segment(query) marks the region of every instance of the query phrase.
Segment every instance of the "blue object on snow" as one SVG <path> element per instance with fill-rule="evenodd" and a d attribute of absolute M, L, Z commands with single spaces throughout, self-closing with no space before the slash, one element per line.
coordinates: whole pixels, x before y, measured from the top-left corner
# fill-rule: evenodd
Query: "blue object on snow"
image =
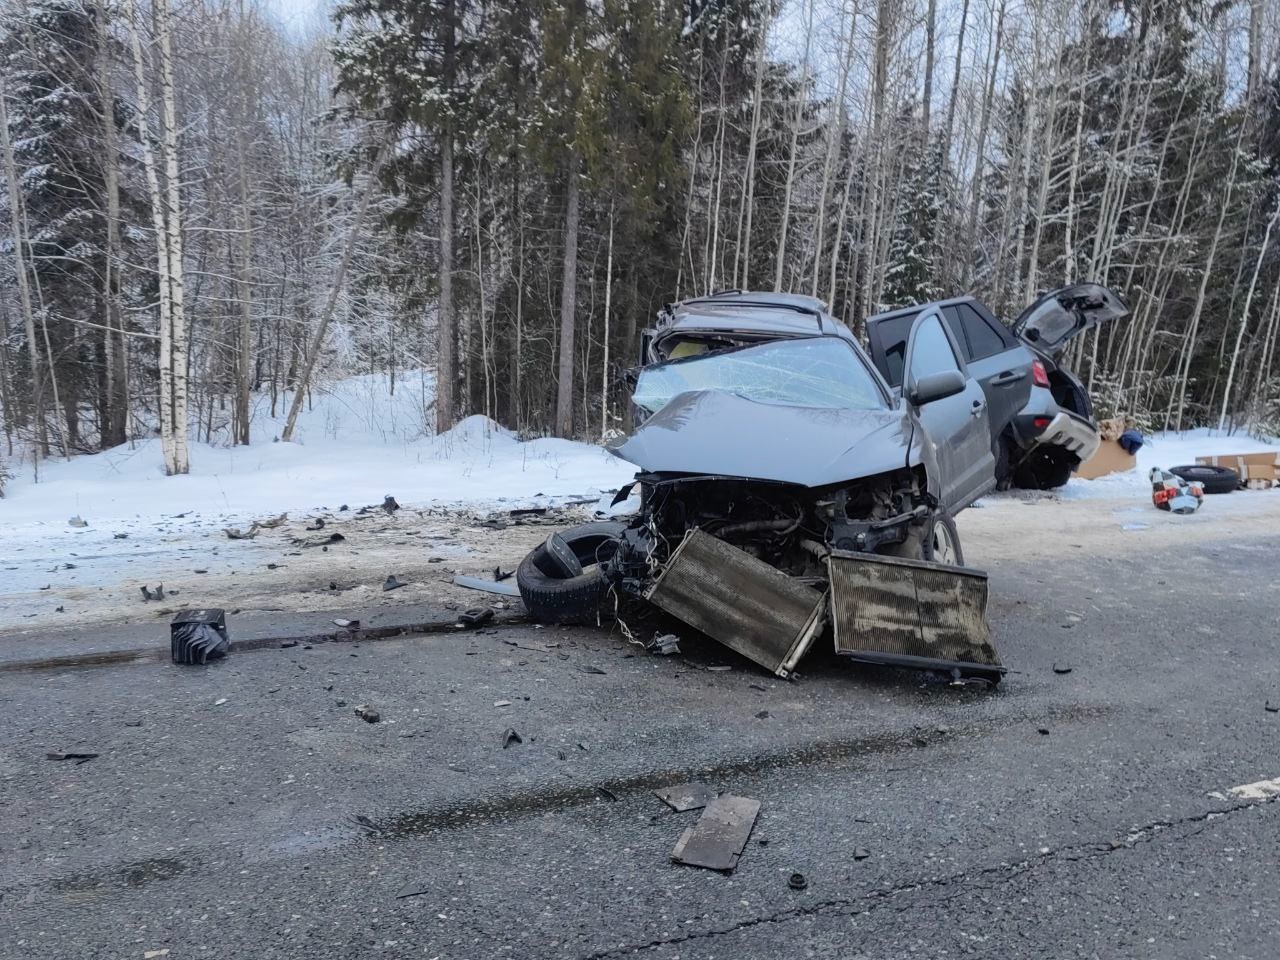
<path fill-rule="evenodd" d="M 1118 442 L 1128 454 L 1133 455 L 1143 446 L 1145 442 L 1143 437 L 1137 430 L 1128 429 L 1118 438 Z"/>

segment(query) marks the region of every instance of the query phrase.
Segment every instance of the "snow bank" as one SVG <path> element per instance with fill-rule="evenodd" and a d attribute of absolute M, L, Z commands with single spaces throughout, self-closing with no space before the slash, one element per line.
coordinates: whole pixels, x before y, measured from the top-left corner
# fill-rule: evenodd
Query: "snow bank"
<path fill-rule="evenodd" d="M 66 529 L 68 518 L 79 514 L 95 529 L 121 520 L 152 519 L 186 513 L 191 520 L 232 524 L 283 512 L 379 503 L 389 493 L 405 506 L 478 506 L 599 493 L 630 480 L 636 468 L 594 445 L 556 439 L 521 440 L 488 418 L 472 415 L 441 436 L 424 435 L 432 389 L 430 378 L 413 375 L 398 381 L 396 396 L 389 395 L 385 376 L 352 378 L 317 396 L 313 408 L 302 413 L 293 443 L 275 442 L 283 427 L 284 411 L 274 420 L 260 409 L 252 446 L 233 447 L 194 443 L 190 447 L 191 474 L 165 478 L 158 438 L 92 455 L 42 464 L 40 483 L 33 482 L 29 466 L 9 482 L 0 505 L 0 538 L 42 528 Z"/>
<path fill-rule="evenodd" d="M 1132 470 L 1091 480 L 1073 477 L 1060 492 L 1064 499 L 1092 499 L 1129 497 L 1137 494 L 1145 497 L 1150 495 L 1149 471 L 1155 467 L 1167 468 L 1195 463 L 1195 457 L 1280 450 L 1280 444 L 1270 444 L 1242 435 L 1229 436 L 1217 431 L 1203 428 L 1179 433 L 1160 433 L 1150 437 L 1136 455 L 1137 466 Z"/>

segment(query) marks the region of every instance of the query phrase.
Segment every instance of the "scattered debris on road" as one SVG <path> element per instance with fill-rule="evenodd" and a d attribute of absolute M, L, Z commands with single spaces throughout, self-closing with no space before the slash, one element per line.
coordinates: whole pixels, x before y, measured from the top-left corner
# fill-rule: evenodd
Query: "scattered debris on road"
<path fill-rule="evenodd" d="M 679 639 L 675 634 L 656 634 L 653 639 L 646 644 L 644 649 L 651 654 L 667 656 L 680 654 Z"/>
<path fill-rule="evenodd" d="M 397 511 L 401 509 L 401 507 L 393 496 L 387 494 L 381 506 L 382 510 L 389 515 L 393 515 Z"/>
<path fill-rule="evenodd" d="M 1199 482 L 1188 481 L 1170 472 L 1154 467 L 1149 474 L 1152 485 L 1152 499 L 1154 506 L 1158 509 L 1181 515 L 1193 514 L 1201 507 L 1205 493 L 1204 485 Z"/>
<path fill-rule="evenodd" d="M 373 724 L 380 722 L 381 716 L 378 710 L 367 704 L 359 704 L 354 709 L 354 713 L 363 720 L 368 723 Z"/>
<path fill-rule="evenodd" d="M 855 861 L 865 860 L 871 856 L 871 852 L 866 848 L 856 847 L 853 854 Z"/>
<path fill-rule="evenodd" d="M 1264 703 L 1264 711 L 1271 713 L 1280 713 L 1280 704 L 1272 704 L 1269 700 Z"/>
<path fill-rule="evenodd" d="M 502 748 L 506 749 L 514 744 L 523 744 L 523 739 L 520 735 L 514 728 L 508 727 L 503 733 L 501 739 Z"/>
<path fill-rule="evenodd" d="M 495 613 L 493 609 L 489 607 L 482 608 L 470 608 L 459 615 L 458 625 L 465 627 L 473 627 L 482 625 L 494 619 Z"/>
<path fill-rule="evenodd" d="M 205 664 L 210 660 L 226 656 L 230 648 L 225 612 L 221 609 L 210 608 L 180 611 L 171 623 L 171 659 L 176 664 Z"/>
<path fill-rule="evenodd" d="M 704 808 L 716 795 L 715 791 L 702 782 L 691 782 L 684 784 L 661 788 L 654 791 L 655 795 L 676 812 L 686 812 L 691 810 Z"/>
<path fill-rule="evenodd" d="M 80 764 L 96 758 L 101 754 L 94 752 L 56 751 L 50 751 L 46 753 L 46 759 L 56 761 L 73 760 Z"/>
<path fill-rule="evenodd" d="M 388 592 L 408 585 L 408 582 L 400 581 L 395 574 L 388 576 L 384 582 L 382 588 L 383 592 Z"/>
<path fill-rule="evenodd" d="M 76 515 L 69 519 L 68 524 L 73 527 L 80 528 L 88 527 L 88 523 L 78 515 Z"/>
<path fill-rule="evenodd" d="M 789 887 L 794 890 L 799 891 L 806 889 L 808 885 L 806 877 L 801 873 L 796 872 L 791 874 L 788 881 Z"/>
<path fill-rule="evenodd" d="M 678 863 L 731 873 L 735 870 L 748 840 L 760 808 L 759 800 L 724 794 L 708 803 L 697 823 L 684 831 L 671 854 L 672 860 Z"/>
<path fill-rule="evenodd" d="M 338 618 L 330 621 L 338 627 L 354 632 L 360 629 L 360 620 L 356 619 L 350 619 Z"/>
<path fill-rule="evenodd" d="M 430 888 L 419 883 L 415 882 L 410 882 L 401 887 L 399 891 L 395 894 L 395 899 L 404 899 L 423 895 L 430 892 Z"/>
<path fill-rule="evenodd" d="M 157 601 L 163 601 L 165 598 L 163 584 L 159 584 L 154 591 L 150 590 L 146 585 L 140 587 L 144 602 Z"/>
<path fill-rule="evenodd" d="M 1071 673 L 1073 669 L 1071 665 L 1065 663 L 1055 662 L 1052 667 L 1054 674 L 1067 674 Z"/>

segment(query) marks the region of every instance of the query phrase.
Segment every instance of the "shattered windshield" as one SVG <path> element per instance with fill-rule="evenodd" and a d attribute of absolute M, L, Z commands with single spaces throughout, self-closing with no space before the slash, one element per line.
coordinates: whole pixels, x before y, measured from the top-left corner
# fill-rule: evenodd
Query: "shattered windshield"
<path fill-rule="evenodd" d="M 824 337 L 777 341 L 671 361 L 641 370 L 633 398 L 637 406 L 653 414 L 678 394 L 689 391 L 716 390 L 764 403 L 831 409 L 881 409 L 886 405 L 869 371 L 861 364 L 848 344 L 835 338 Z"/>

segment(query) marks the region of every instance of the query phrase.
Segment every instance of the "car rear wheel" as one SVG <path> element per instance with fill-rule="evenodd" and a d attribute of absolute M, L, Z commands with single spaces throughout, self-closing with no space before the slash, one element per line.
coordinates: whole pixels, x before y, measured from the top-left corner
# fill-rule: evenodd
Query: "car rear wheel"
<path fill-rule="evenodd" d="M 1201 483 L 1206 494 L 1224 494 L 1234 492 L 1240 485 L 1239 475 L 1236 471 L 1222 467 L 1196 464 L 1192 465 L 1175 466 L 1168 472 L 1187 481 Z"/>
<path fill-rule="evenodd" d="M 1079 461 L 1075 456 L 1058 447 L 1041 447 L 1028 454 L 1013 473 L 1013 484 L 1021 489 L 1044 490 L 1054 489 L 1066 484 Z"/>
<path fill-rule="evenodd" d="M 628 524 L 618 521 L 601 521 L 573 527 L 558 534 L 559 543 L 542 543 L 521 560 L 516 572 L 517 585 L 530 618 L 537 622 L 562 624 L 592 622 L 608 589 L 608 582 L 603 565 L 615 552 L 618 540 Z M 579 563 L 582 572 L 567 577 L 565 564 L 557 560 L 553 548 L 566 544 Z"/>

